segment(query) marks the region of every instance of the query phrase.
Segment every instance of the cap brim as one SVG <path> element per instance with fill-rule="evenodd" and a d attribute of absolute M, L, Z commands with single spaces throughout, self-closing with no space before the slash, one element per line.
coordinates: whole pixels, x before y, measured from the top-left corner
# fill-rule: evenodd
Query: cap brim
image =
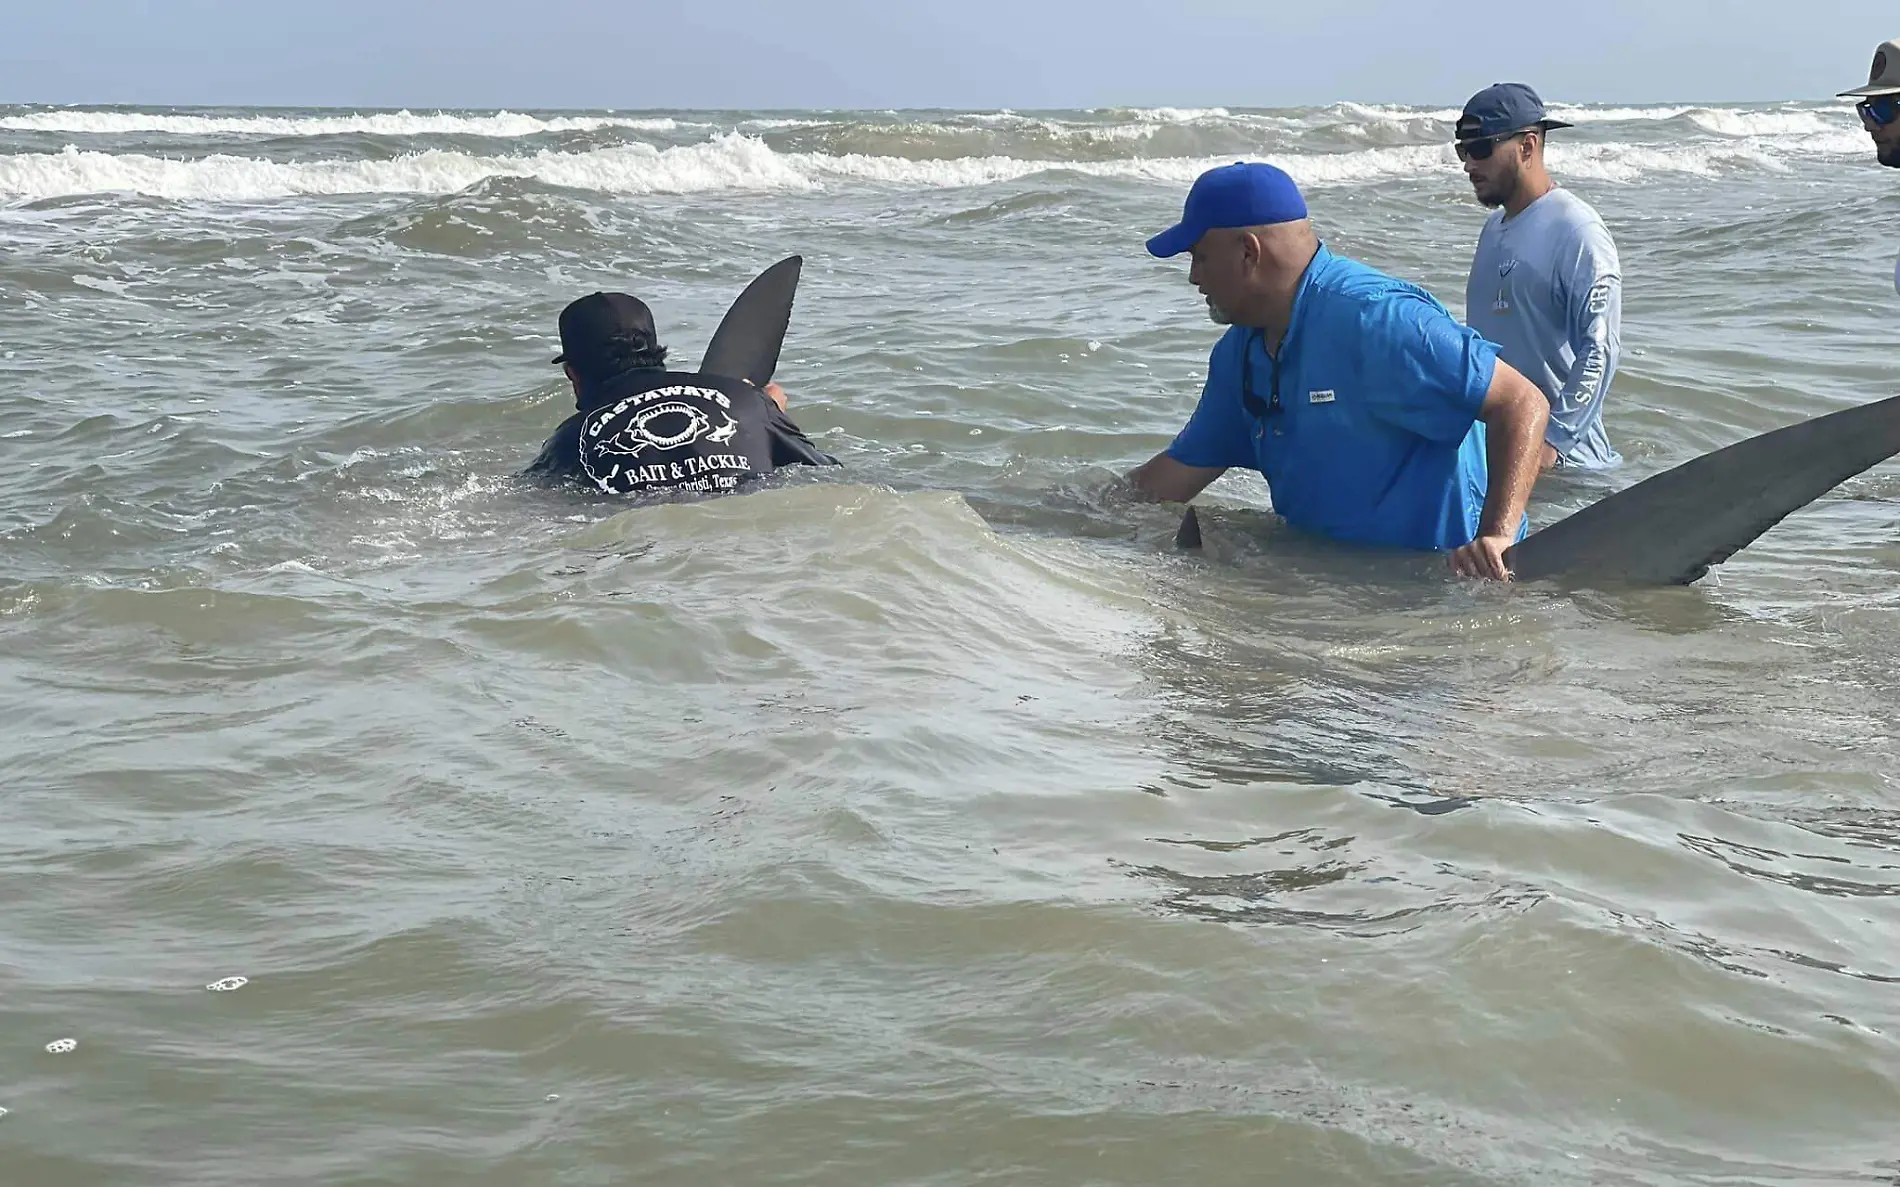
<path fill-rule="evenodd" d="M 1148 240 L 1146 246 L 1149 253 L 1158 258 L 1169 258 L 1191 249 L 1205 232 L 1183 223 L 1171 227 Z"/>
<path fill-rule="evenodd" d="M 1466 143 L 1482 140 L 1490 140 L 1517 134 L 1534 129 L 1546 131 L 1555 129 L 1570 128 L 1576 126 L 1568 122 L 1549 118 L 1545 118 L 1534 123 L 1497 132 L 1485 132 L 1482 127 L 1454 131 L 1454 143 Z"/>
<path fill-rule="evenodd" d="M 1875 84 L 1837 93 L 1837 97 L 1853 97 L 1860 98 L 1900 94 L 1900 85 L 1888 84 Z"/>

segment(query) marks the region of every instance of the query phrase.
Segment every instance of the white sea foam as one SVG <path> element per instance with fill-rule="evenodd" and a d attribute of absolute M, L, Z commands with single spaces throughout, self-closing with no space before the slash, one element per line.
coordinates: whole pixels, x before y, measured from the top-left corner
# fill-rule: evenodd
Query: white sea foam
<path fill-rule="evenodd" d="M 833 119 L 808 118 L 758 118 L 743 120 L 738 127 L 742 130 L 761 131 L 771 131 L 820 127 L 836 125 L 844 121 Z"/>
<path fill-rule="evenodd" d="M 505 111 L 480 114 L 421 113 L 410 112 L 299 116 L 214 116 L 65 109 L 0 116 L 0 129 L 75 134 L 151 134 L 193 136 L 313 137 L 356 133 L 387 136 L 458 135 L 503 138 L 518 138 L 549 133 L 615 128 L 668 133 L 681 125 L 671 117 L 639 118 L 602 115 L 545 118 Z"/>
<path fill-rule="evenodd" d="M 1230 112 L 1224 108 L 1185 108 L 1162 107 L 1143 109 L 1128 109 L 1123 113 L 1140 122 L 1171 124 L 1184 124 L 1231 118 Z"/>
<path fill-rule="evenodd" d="M 1580 125 L 1595 123 L 1657 122 L 1678 118 L 1695 108 L 1687 106 L 1617 107 L 1589 107 L 1552 103 L 1548 107 L 1549 115 L 1555 119 Z"/>
<path fill-rule="evenodd" d="M 1753 110 L 1682 105 L 1594 107 L 1551 103 L 1548 109 L 1551 117 L 1578 125 L 1621 123 L 1657 123 L 1686 117 L 1691 123 L 1713 133 L 1736 137 L 1814 134 L 1855 127 L 1852 110 L 1844 105 L 1837 111 L 1810 108 L 1797 109 Z M 1462 114 L 1459 108 L 1422 108 L 1342 102 L 1325 109 L 1336 117 L 1343 116 L 1364 124 L 1408 124 L 1420 121 L 1451 124 Z"/>
<path fill-rule="evenodd" d="M 1342 116 L 1364 123 L 1387 122 L 1408 122 L 1422 120 L 1451 123 L 1459 117 L 1461 111 L 1456 108 L 1421 108 L 1384 104 L 1365 104 L 1342 100 L 1325 110 L 1335 119 Z"/>
<path fill-rule="evenodd" d="M 1835 135 L 1846 131 L 1859 139 L 1857 120 L 1850 111 L 1829 115 L 1814 111 L 1783 111 L 1755 112 L 1726 109 L 1697 109 L 1685 113 L 1691 122 L 1708 131 L 1731 137 Z"/>
<path fill-rule="evenodd" d="M 1225 129 L 1259 138 L 1266 149 L 1278 136 L 1325 128 L 1376 143 L 1441 140 L 1460 113 L 1457 109 L 1346 102 L 1300 112 L 1235 112 L 1225 108 L 1102 108 L 1076 114 L 1010 111 L 945 113 L 901 124 L 866 122 L 861 113 L 818 112 L 699 122 L 672 117 L 606 113 L 542 116 L 503 111 L 488 113 L 433 112 L 269 114 L 209 114 L 63 109 L 0 113 L 0 129 L 85 136 L 288 138 L 367 134 L 396 138 L 446 135 L 515 139 L 551 133 L 607 130 L 658 133 L 698 130 L 710 136 L 734 131 L 751 134 L 822 127 L 858 128 L 868 134 L 898 128 L 908 135 L 928 137 L 933 129 L 962 134 L 974 129 L 1038 131 L 1054 138 L 1106 143 L 1143 141 L 1170 127 Z M 1764 136 L 1808 136 L 1858 128 L 1850 111 L 1785 106 L 1755 110 L 1674 105 L 1642 107 L 1593 107 L 1553 104 L 1552 115 L 1580 125 L 1660 123 L 1680 119 L 1709 134 L 1736 139 Z"/>
<path fill-rule="evenodd" d="M 1014 181 L 1035 174 L 1058 171 L 1112 178 L 1180 184 L 1232 156 L 1071 161 L 993 156 L 935 159 L 856 154 L 779 153 L 757 138 L 730 132 L 701 143 L 661 149 L 639 143 L 584 152 L 543 152 L 492 156 L 432 150 L 387 160 L 281 161 L 223 154 L 187 159 L 67 148 L 60 152 L 0 156 L 0 198 L 19 200 L 126 192 L 173 200 L 252 202 L 307 195 L 452 193 L 492 177 L 532 178 L 551 185 L 612 194 L 678 194 L 724 191 L 816 191 L 857 184 L 915 188 L 975 187 Z M 1861 137 L 1845 129 L 1796 138 L 1750 137 L 1671 144 L 1553 142 L 1549 161 L 1559 176 L 1628 182 L 1656 174 L 1713 175 L 1728 168 L 1784 171 L 1816 155 L 1850 155 L 1864 148 Z M 1448 143 L 1374 147 L 1345 153 L 1261 153 L 1307 186 L 1350 185 L 1427 177 L 1456 168 Z"/>

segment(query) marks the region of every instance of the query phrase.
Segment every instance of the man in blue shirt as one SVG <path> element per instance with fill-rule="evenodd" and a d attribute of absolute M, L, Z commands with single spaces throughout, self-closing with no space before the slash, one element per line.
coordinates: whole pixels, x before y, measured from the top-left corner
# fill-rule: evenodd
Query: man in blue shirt
<path fill-rule="evenodd" d="M 1311 230 L 1303 197 L 1288 175 L 1271 165 L 1238 163 L 1202 173 L 1187 195 L 1182 222 L 1148 241 L 1150 254 L 1164 258 L 1192 252 L 1190 280 L 1203 294 L 1214 322 L 1232 326 L 1212 350 L 1204 392 L 1191 418 L 1167 449 L 1128 475 L 1138 493 L 1162 501 L 1187 502 L 1232 466 L 1258 470 L 1268 482 L 1275 511 L 1296 528 L 1342 541 L 1423 550 L 1451 550 L 1451 567 L 1461 575 L 1509 580 L 1502 554 L 1526 532 L 1525 508 L 1537 475 L 1549 408 L 1539 389 L 1497 357 L 1498 347 L 1459 323 L 1425 290 L 1328 251 Z"/>

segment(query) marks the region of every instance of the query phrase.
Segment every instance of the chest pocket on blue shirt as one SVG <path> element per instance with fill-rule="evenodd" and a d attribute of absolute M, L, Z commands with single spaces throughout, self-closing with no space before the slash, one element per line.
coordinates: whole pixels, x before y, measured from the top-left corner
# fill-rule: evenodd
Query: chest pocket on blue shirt
<path fill-rule="evenodd" d="M 1271 486 L 1275 508 L 1292 519 L 1309 520 L 1321 511 L 1322 493 L 1331 486 L 1327 473 L 1352 453 L 1355 415 L 1349 400 L 1325 397 L 1323 388 L 1317 402 L 1285 342 L 1277 359 L 1265 351 L 1263 336 L 1256 331 L 1247 341 L 1242 370 L 1242 402 L 1253 430 L 1255 454 L 1261 471 Z M 1262 359 L 1256 357 L 1254 346 L 1259 341 Z"/>

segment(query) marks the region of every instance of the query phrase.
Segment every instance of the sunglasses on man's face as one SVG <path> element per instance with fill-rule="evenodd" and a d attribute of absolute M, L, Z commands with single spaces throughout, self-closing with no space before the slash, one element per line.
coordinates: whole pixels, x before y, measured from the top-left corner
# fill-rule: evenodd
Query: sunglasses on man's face
<path fill-rule="evenodd" d="M 1535 129 L 1521 129 L 1489 137 L 1455 141 L 1454 146 L 1458 158 L 1462 161 L 1484 161 L 1492 156 L 1496 146 L 1504 142 L 1526 134 Z"/>
<path fill-rule="evenodd" d="M 1886 95 L 1864 99 L 1857 104 L 1856 108 L 1863 119 L 1877 126 L 1887 126 L 1900 117 L 1900 96 Z"/>

